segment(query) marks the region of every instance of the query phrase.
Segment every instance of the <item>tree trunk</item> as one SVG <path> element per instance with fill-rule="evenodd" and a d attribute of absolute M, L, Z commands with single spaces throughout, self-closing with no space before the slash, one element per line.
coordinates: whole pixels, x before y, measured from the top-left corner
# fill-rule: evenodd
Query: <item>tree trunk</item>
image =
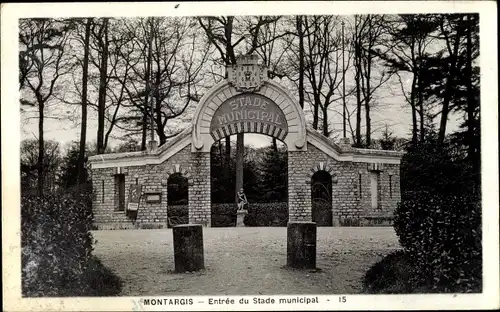
<path fill-rule="evenodd" d="M 38 95 L 39 111 L 39 117 L 38 130 L 39 134 L 38 145 L 38 158 L 37 165 L 38 169 L 37 190 L 39 197 L 43 197 L 44 185 L 44 103 L 42 97 Z"/>
<path fill-rule="evenodd" d="M 236 203 L 237 201 L 237 191 L 243 188 L 243 183 L 244 179 L 243 174 L 244 152 L 244 134 L 242 133 L 238 133 L 237 136 L 236 162 L 236 182 L 235 189 L 236 187 L 235 198 Z"/>
<path fill-rule="evenodd" d="M 231 147 L 230 136 L 226 136 L 228 137 L 225 137 L 225 163 L 226 167 L 228 170 L 230 161 L 231 153 Z"/>
<path fill-rule="evenodd" d="M 457 59 L 458 50 L 459 46 L 460 32 L 460 27 L 458 27 L 455 37 L 453 51 L 450 57 L 450 71 L 449 69 L 446 85 L 443 101 L 443 105 L 441 115 L 440 125 L 438 137 L 438 143 L 441 144 L 444 142 L 446 131 L 447 122 L 449 110 L 449 106 L 451 99 L 454 85 L 455 81 L 455 75 Z"/>
<path fill-rule="evenodd" d="M 301 16 L 297 16 L 296 19 L 298 38 L 299 36 L 299 80 L 298 84 L 299 102 L 300 107 L 303 108 L 304 106 L 304 51 L 304 41 L 303 37 L 302 18 Z"/>
<path fill-rule="evenodd" d="M 410 100 L 410 104 L 412 116 L 412 143 L 415 147 L 418 141 L 417 115 L 415 102 L 416 92 L 416 86 L 417 78 L 415 74 L 414 73 L 413 77 L 411 89 Z"/>
<path fill-rule="evenodd" d="M 318 129 L 319 121 L 319 106 L 320 102 L 319 95 L 314 94 L 314 104 L 313 117 L 313 121 L 312 125 L 313 129 L 317 130 Z"/>
<path fill-rule="evenodd" d="M 85 29 L 84 48 L 83 70 L 82 77 L 82 115 L 80 137 L 79 151 L 78 164 L 78 180 L 79 184 L 83 184 L 85 181 L 85 174 L 84 170 L 85 158 L 86 133 L 87 121 L 87 96 L 88 74 L 89 52 L 89 45 L 90 31 L 92 22 L 92 18 L 87 18 L 87 21 Z"/>
<path fill-rule="evenodd" d="M 370 82 L 371 74 L 371 60 L 370 56 L 366 56 L 368 57 L 366 72 L 366 95 L 364 99 L 365 114 L 366 124 L 366 147 L 369 147 L 371 144 L 371 123 L 370 110 L 371 90 L 371 86 Z"/>
<path fill-rule="evenodd" d="M 159 139 L 159 145 L 165 144 L 167 140 L 167 136 L 166 136 L 164 131 L 163 122 L 161 118 L 161 102 L 160 100 L 156 100 L 156 105 L 155 109 L 156 117 L 157 134 Z"/>
<path fill-rule="evenodd" d="M 107 74 L 108 50 L 109 45 L 108 38 L 108 19 L 105 18 L 103 22 L 104 31 L 103 46 L 103 52 L 102 50 L 100 69 L 99 67 L 100 78 L 98 94 L 98 119 L 97 140 L 97 144 L 98 154 L 103 154 L 105 149 L 104 142 L 105 104 L 106 104 Z"/>
<path fill-rule="evenodd" d="M 371 126 L 370 107 L 369 103 L 366 98 L 365 101 L 365 109 L 366 127 L 366 145 L 368 148 L 371 144 Z"/>
<path fill-rule="evenodd" d="M 361 148 L 361 107 L 362 109 L 361 98 L 360 71 L 359 60 L 357 56 L 355 56 L 356 60 L 356 72 L 355 74 L 356 92 L 357 109 L 356 114 L 356 146 Z"/>
<path fill-rule="evenodd" d="M 152 44 L 153 36 L 152 27 L 152 23 L 150 19 L 148 19 L 148 23 L 150 23 L 150 31 L 148 43 L 148 53 L 146 61 L 145 84 L 145 96 L 143 105 L 144 109 L 143 108 L 142 129 L 142 135 L 141 150 L 146 150 L 147 148 L 148 113 L 149 108 L 150 88 L 151 65 L 152 61 Z"/>
<path fill-rule="evenodd" d="M 165 134 L 164 129 L 161 111 L 162 106 L 161 104 L 159 86 L 160 88 L 161 78 L 159 70 L 157 71 L 156 72 L 156 78 L 155 87 L 154 91 L 156 100 L 155 110 L 156 118 L 155 117 L 157 129 L 156 130 L 159 140 L 159 145 L 166 143 L 167 138 Z"/>
<path fill-rule="evenodd" d="M 147 111 L 145 111 L 143 112 L 142 121 L 141 146 L 141 151 L 143 151 L 147 149 L 147 121 L 148 123 L 147 116 Z"/>
<path fill-rule="evenodd" d="M 362 73 L 361 70 L 361 59 L 358 35 L 357 25 L 356 24 L 355 35 L 354 46 L 355 52 L 354 56 L 355 66 L 355 73 L 356 95 L 357 106 L 356 119 L 356 147 L 362 147 L 361 136 L 361 110 L 362 106 L 361 101 L 361 90 L 360 77 Z"/>
<path fill-rule="evenodd" d="M 418 101 L 420 124 L 420 141 L 424 141 L 425 139 L 425 114 L 423 104 L 423 96 L 422 83 L 420 78 L 422 74 L 419 74 L 418 83 L 418 88 L 417 86 L 418 92 Z"/>
<path fill-rule="evenodd" d="M 475 168 L 476 162 L 475 158 L 474 125 L 474 112 L 475 108 L 474 97 L 472 86 L 472 40 L 471 35 L 472 31 L 471 26 L 471 15 L 467 15 L 467 21 L 468 25 L 467 29 L 466 52 L 466 71 L 465 75 L 467 78 L 467 133 L 468 155 L 469 160 L 471 161 Z"/>
<path fill-rule="evenodd" d="M 323 130 L 323 134 L 325 137 L 329 137 L 328 120 L 328 108 L 325 102 L 325 105 L 323 109 L 322 108 L 323 118 L 323 127 L 322 125 Z"/>

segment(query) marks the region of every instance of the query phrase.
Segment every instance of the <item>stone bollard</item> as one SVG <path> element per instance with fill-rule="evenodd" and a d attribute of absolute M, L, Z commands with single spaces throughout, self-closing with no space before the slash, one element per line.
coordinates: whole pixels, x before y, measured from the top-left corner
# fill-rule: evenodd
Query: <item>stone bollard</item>
<path fill-rule="evenodd" d="M 237 212 L 237 216 L 236 227 L 245 227 L 244 220 L 245 216 L 249 213 L 248 212 L 247 210 L 238 210 Z"/>
<path fill-rule="evenodd" d="M 184 225 L 178 225 L 173 227 L 174 256 L 175 270 L 176 272 L 180 273 L 188 271 L 196 271 L 204 269 L 203 233 L 202 226 L 201 224 L 186 224 Z"/>
<path fill-rule="evenodd" d="M 316 267 L 316 223 L 314 222 L 293 221 L 288 223 L 287 228 L 287 266 L 290 267 L 300 269 L 315 269 Z"/>

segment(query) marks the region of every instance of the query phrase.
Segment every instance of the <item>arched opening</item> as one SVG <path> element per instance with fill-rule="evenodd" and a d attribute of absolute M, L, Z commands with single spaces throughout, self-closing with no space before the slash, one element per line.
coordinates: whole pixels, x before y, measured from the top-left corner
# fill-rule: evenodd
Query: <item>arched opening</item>
<path fill-rule="evenodd" d="M 312 221 L 317 223 L 317 226 L 332 226 L 332 177 L 327 171 L 321 170 L 316 172 L 315 172 L 311 178 L 311 192 L 312 214 Z"/>
<path fill-rule="evenodd" d="M 288 219 L 288 154 L 286 144 L 269 136 L 255 133 L 245 133 L 244 140 L 243 189 L 249 203 L 245 208 L 248 212 L 245 221 L 245 226 L 286 226 Z M 212 146 L 211 151 L 211 227 L 231 227 L 236 225 L 236 214 L 237 210 L 236 197 L 236 135 L 230 137 L 230 155 L 226 155 L 226 139 L 217 140 Z"/>
<path fill-rule="evenodd" d="M 179 172 L 174 173 L 169 175 L 167 182 L 167 207 L 168 227 L 180 224 L 189 224 L 188 191 L 188 179 Z"/>

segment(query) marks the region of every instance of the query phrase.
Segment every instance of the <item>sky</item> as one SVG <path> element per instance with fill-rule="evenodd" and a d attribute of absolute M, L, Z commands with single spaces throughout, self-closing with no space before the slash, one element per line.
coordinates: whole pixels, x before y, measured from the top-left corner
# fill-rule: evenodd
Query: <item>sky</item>
<path fill-rule="evenodd" d="M 409 108 L 405 101 L 399 83 L 394 76 L 382 87 L 377 91 L 371 111 L 373 138 L 379 138 L 386 124 L 396 137 L 409 137 L 409 131 L 411 122 Z M 80 124 L 80 112 L 78 107 L 68 107 L 62 104 L 58 113 L 59 118 L 45 120 L 44 134 L 46 139 L 58 141 L 63 147 L 72 141 L 79 140 Z M 329 117 L 330 127 L 334 132 L 333 136 L 335 140 L 341 136 L 342 130 L 342 117 L 339 113 L 342 109 L 339 102 L 331 107 Z M 25 118 L 29 115 L 22 112 L 21 121 L 21 139 L 37 137 L 38 125 L 36 118 Z M 96 140 L 97 124 L 96 111 L 90 108 L 88 118 L 87 141 L 91 142 Z M 245 138 L 245 144 L 258 147 L 269 145 L 270 138 L 263 135 L 247 134 Z M 183 116 L 184 122 L 174 121 L 175 126 L 180 130 L 188 126 L 196 104 L 197 103 L 193 103 L 190 108 Z M 120 143 L 120 137 L 124 134 L 115 127 L 112 134 L 115 137 L 110 139 L 109 146 L 115 146 Z M 447 128 L 447 133 L 456 130 L 460 120 L 455 116 L 451 116 Z M 346 88 L 348 89 L 355 83 L 352 74 L 348 71 L 346 75 Z M 355 98 L 351 96 L 346 99 L 348 109 L 352 112 L 355 105 Z M 312 121 L 310 109 L 306 103 L 305 112 L 309 126 Z M 402 76 L 407 89 L 411 82 L 409 77 Z M 354 125 L 355 114 L 350 119 Z M 288 81 L 282 81 L 283 85 L 287 86 Z M 348 136 L 352 140 L 348 126 Z M 364 124 L 362 128 L 364 133 Z"/>
<path fill-rule="evenodd" d="M 387 123 L 395 136 L 402 137 L 408 137 L 410 125 L 410 112 L 408 106 L 404 104 L 404 99 L 400 94 L 398 95 L 399 90 L 385 90 L 378 102 L 378 106 L 372 112 L 372 128 L 379 129 L 372 137 L 379 138 L 383 129 Z M 54 140 L 60 142 L 61 146 L 66 146 L 69 142 L 74 141 L 79 139 L 80 129 L 80 113 L 78 109 L 67 110 L 63 112 L 66 116 L 59 119 L 47 119 L 45 123 L 44 132 L 45 139 Z M 38 128 L 38 120 L 35 118 L 26 119 L 22 117 L 21 128 L 21 139 L 32 138 L 37 138 Z M 270 137 L 258 134 L 245 134 L 245 144 L 256 147 L 260 147 L 269 145 L 271 141 Z M 95 111 L 90 108 L 88 118 L 87 141 L 91 142 L 96 140 L 97 132 L 97 116 Z M 333 128 L 341 137 L 342 127 L 342 117 L 332 112 L 330 119 Z M 457 129 L 458 121 L 457 116 L 452 116 L 447 127 L 448 132 L 453 131 Z M 306 106 L 306 119 L 309 125 L 311 124 L 311 115 L 307 111 L 311 110 Z M 120 143 L 120 139 L 110 139 L 110 145 L 115 146 Z M 178 127 L 182 129 L 188 126 L 189 122 L 178 122 Z M 191 113 L 194 109 L 194 104 L 190 111 L 184 115 L 185 119 L 190 120 Z M 113 131 L 114 136 L 120 136 L 120 132 L 116 127 Z M 350 108 L 354 103 L 347 104 Z M 393 84 L 392 89 L 397 88 Z M 350 119 L 354 122 L 354 117 Z"/>

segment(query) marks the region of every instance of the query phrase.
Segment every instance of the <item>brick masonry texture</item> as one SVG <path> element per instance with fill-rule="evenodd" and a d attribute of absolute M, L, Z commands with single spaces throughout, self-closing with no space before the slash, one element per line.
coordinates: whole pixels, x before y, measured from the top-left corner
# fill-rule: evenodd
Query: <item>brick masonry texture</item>
<path fill-rule="evenodd" d="M 392 218 L 394 210 L 400 200 L 400 187 L 399 182 L 400 178 L 399 165 L 389 164 L 383 164 L 379 172 L 378 193 L 378 209 L 372 209 L 371 200 L 370 164 L 362 162 L 340 162 L 309 143 L 306 152 L 289 152 L 288 162 L 289 200 L 289 213 L 291 221 L 311 221 L 311 183 L 310 174 L 316 172 L 316 166 L 323 161 L 324 167 L 333 169 L 330 173 L 334 182 L 332 186 L 332 205 L 333 225 L 345 224 L 344 219 L 357 219 L 362 224 L 370 224 L 373 219 L 388 219 Z"/>
<path fill-rule="evenodd" d="M 128 196 L 131 185 L 138 183 L 142 186 L 139 208 L 135 223 L 122 211 L 117 211 L 118 203 L 118 189 L 115 185 L 115 168 L 92 169 L 91 173 L 95 197 L 93 204 L 95 225 L 99 228 L 122 228 L 151 226 L 158 227 L 167 227 L 167 181 L 169 172 L 179 171 L 189 173 L 189 222 L 211 226 L 210 153 L 192 153 L 190 144 L 159 165 L 130 166 L 122 168 L 125 175 L 125 208 L 128 203 Z M 384 164 L 379 168 L 378 191 L 378 208 L 372 209 L 371 202 L 370 164 L 361 162 L 339 162 L 308 142 L 307 151 L 290 151 L 288 157 L 289 221 L 312 221 L 311 202 L 311 174 L 317 171 L 318 164 L 323 163 L 324 168 L 329 168 L 332 179 L 332 222 L 334 226 L 352 223 L 359 225 L 368 225 L 377 220 L 390 220 L 400 198 L 400 176 L 399 165 Z M 157 203 L 146 203 L 146 196 L 150 193 L 161 194 L 161 201 Z"/>

